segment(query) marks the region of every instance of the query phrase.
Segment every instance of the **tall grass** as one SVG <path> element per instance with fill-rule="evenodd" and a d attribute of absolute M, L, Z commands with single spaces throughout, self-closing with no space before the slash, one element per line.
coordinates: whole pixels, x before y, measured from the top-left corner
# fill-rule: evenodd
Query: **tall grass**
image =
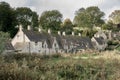
<path fill-rule="evenodd" d="M 99 56 L 99 58 L 95 59 L 94 58 L 82 59 L 81 58 L 75 59 L 71 57 L 78 56 L 85 56 L 88 54 L 83 55 L 79 54 L 75 54 L 67 56 L 67 57 L 59 54 L 49 55 L 36 55 L 18 54 L 14 54 L 2 56 L 0 56 L 0 80 L 119 80 L 120 78 L 120 62 L 119 58 L 116 57 L 120 54 L 116 54 L 115 50 L 113 55 L 113 52 L 104 52 L 106 54 L 101 53 L 96 55 L 90 54 L 94 56 Z M 88 57 L 91 55 L 87 56 Z M 108 54 L 110 53 L 110 55 Z M 112 58 L 113 57 L 115 58 Z"/>

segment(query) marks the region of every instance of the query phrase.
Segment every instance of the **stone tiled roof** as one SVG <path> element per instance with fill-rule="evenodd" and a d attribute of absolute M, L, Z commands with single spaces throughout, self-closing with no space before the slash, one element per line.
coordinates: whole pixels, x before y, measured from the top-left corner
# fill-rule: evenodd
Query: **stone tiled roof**
<path fill-rule="evenodd" d="M 80 48 L 86 49 L 87 48 L 91 48 L 89 49 L 93 48 L 91 41 L 91 39 L 87 37 L 74 36 L 70 35 L 69 36 L 65 35 L 67 36 L 57 35 L 53 35 L 43 32 L 39 33 L 41 32 L 38 32 L 30 30 L 23 30 L 24 34 L 26 34 L 27 37 L 32 41 L 36 42 L 43 41 L 43 40 L 47 42 L 49 48 L 52 48 L 53 40 L 54 42 L 54 36 L 55 38 L 56 39 L 58 44 L 61 50 L 62 49 L 63 49 L 65 44 L 69 46 L 72 44 L 75 46 L 79 47 Z"/>
<path fill-rule="evenodd" d="M 101 45 L 104 44 L 104 41 L 102 37 L 96 38 L 98 37 L 94 37 L 97 42 Z"/>
<path fill-rule="evenodd" d="M 32 41 L 37 42 L 42 41 L 43 43 L 43 40 L 47 42 L 49 48 L 53 47 L 52 46 L 53 40 L 52 41 L 52 36 L 50 34 L 43 32 L 41 33 L 36 31 L 30 30 L 23 30 L 24 34 L 26 34 L 27 37 Z"/>
<path fill-rule="evenodd" d="M 67 44 L 70 45 L 71 43 L 75 46 L 83 49 L 89 48 L 92 49 L 93 47 L 92 42 L 91 44 L 91 39 L 87 37 L 74 36 L 70 35 L 72 36 L 64 36 L 61 38 L 66 39 Z"/>

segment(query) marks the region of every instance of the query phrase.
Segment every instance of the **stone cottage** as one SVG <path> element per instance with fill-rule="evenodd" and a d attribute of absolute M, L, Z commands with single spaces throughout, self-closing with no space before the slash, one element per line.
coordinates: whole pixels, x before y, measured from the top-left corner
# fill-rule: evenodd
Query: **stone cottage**
<path fill-rule="evenodd" d="M 58 31 L 58 34 L 55 35 L 51 34 L 51 32 L 49 29 L 48 32 L 49 33 L 41 31 L 40 27 L 38 30 L 39 31 L 33 31 L 30 27 L 29 25 L 27 30 L 23 29 L 21 25 L 19 27 L 19 30 L 15 36 L 12 40 L 11 43 L 15 49 L 16 50 L 21 53 L 39 53 L 43 54 L 58 53 L 71 53 L 76 52 L 81 50 L 92 49 L 93 49 L 92 43 L 90 38 L 86 37 L 81 37 L 79 33 L 79 35 L 74 35 L 74 33 L 73 31 L 71 36 L 70 34 L 69 36 L 65 34 L 65 33 L 64 31 L 61 35 L 61 33 L 62 32 Z"/>
<path fill-rule="evenodd" d="M 107 38 L 106 34 L 102 31 L 98 31 L 95 35 L 94 33 L 94 37 L 92 37 L 91 42 L 92 40 L 92 44 L 93 44 L 95 49 L 101 51 L 101 50 L 105 50 L 105 49 L 107 46 Z"/>

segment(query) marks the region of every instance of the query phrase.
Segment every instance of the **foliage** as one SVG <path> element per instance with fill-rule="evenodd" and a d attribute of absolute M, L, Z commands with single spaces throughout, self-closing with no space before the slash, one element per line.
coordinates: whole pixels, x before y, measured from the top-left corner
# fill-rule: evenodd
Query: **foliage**
<path fill-rule="evenodd" d="M 101 11 L 100 10 L 98 7 L 94 6 L 90 7 L 86 8 L 87 9 L 82 8 L 77 11 L 76 11 L 74 20 L 74 24 L 77 24 L 78 27 L 86 27 L 91 29 L 93 26 L 100 26 L 105 22 L 101 19 L 104 15 L 105 14 Z"/>
<path fill-rule="evenodd" d="M 70 19 L 66 18 L 68 19 L 65 19 L 63 23 L 61 25 L 61 31 L 65 31 L 67 34 L 71 34 L 71 33 L 73 30 L 73 25 Z"/>
<path fill-rule="evenodd" d="M 57 58 L 51 57 L 55 55 L 48 55 L 48 58 L 41 58 L 45 56 L 43 55 L 39 55 L 35 54 L 31 55 L 23 54 L 11 54 L 10 57 L 9 56 L 9 55 L 0 56 L 0 80 L 20 80 L 90 80 L 88 79 L 93 80 L 119 80 L 120 75 L 119 74 L 120 70 L 119 66 L 120 68 L 119 60 L 113 59 L 106 59 L 106 60 L 101 58 L 99 59 L 75 59 L 71 58 L 75 55 L 72 55 L 72 57 L 65 58 L 61 56 L 62 57 Z M 12 56 L 14 57 L 10 58 Z M 19 58 L 19 59 L 17 58 L 18 56 Z"/>
<path fill-rule="evenodd" d="M 40 19 L 40 24 L 42 27 L 42 28 L 46 30 L 51 29 L 52 31 L 56 31 L 60 29 L 60 26 L 62 22 L 62 14 L 57 10 L 53 10 L 49 11 L 44 11 L 41 16 Z"/>
<path fill-rule="evenodd" d="M 9 38 L 9 34 L 7 33 L 5 33 L 0 31 L 0 53 L 2 53 L 4 51 L 5 47 L 6 40 L 7 42 Z"/>
<path fill-rule="evenodd" d="M 102 29 L 107 30 L 113 30 L 114 28 L 114 27 L 113 23 L 109 21 L 109 22 L 106 23 L 102 25 Z"/>
<path fill-rule="evenodd" d="M 16 20 L 16 18 L 15 13 L 13 8 L 11 8 L 11 7 L 8 3 L 4 2 L 0 2 L 0 31 L 6 32 L 10 33 L 10 36 L 13 37 L 16 33 L 15 25 L 16 26 L 17 25 Z"/>
<path fill-rule="evenodd" d="M 95 30 L 85 29 L 87 30 L 83 30 L 82 32 L 82 36 L 86 36 L 92 38 L 97 31 Z"/>
<path fill-rule="evenodd" d="M 108 45 L 118 45 L 120 43 L 116 41 L 109 40 L 108 43 Z"/>
<path fill-rule="evenodd" d="M 15 10 L 16 14 L 16 16 L 18 24 L 19 26 L 20 24 L 25 28 L 27 28 L 28 25 L 31 25 L 33 28 L 38 27 L 39 23 L 38 25 L 38 17 L 37 13 L 32 11 L 30 8 L 25 7 L 21 7 L 19 8 L 18 8 Z"/>
<path fill-rule="evenodd" d="M 110 14 L 109 17 L 111 21 L 115 24 L 119 24 L 120 22 L 120 10 L 116 10 Z"/>
<path fill-rule="evenodd" d="M 116 48 L 118 49 L 116 50 L 120 51 L 120 46 Z"/>
<path fill-rule="evenodd" d="M 32 12 L 32 19 L 31 24 L 33 27 L 34 30 L 36 28 L 39 27 L 39 19 L 38 21 L 39 16 L 36 12 Z"/>

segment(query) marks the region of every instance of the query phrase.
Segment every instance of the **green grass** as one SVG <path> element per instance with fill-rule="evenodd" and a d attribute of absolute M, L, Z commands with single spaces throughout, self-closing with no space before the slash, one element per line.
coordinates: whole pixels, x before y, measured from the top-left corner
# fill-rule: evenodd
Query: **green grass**
<path fill-rule="evenodd" d="M 119 51 L 120 51 L 120 46 L 116 49 Z"/>
<path fill-rule="evenodd" d="M 36 55 L 18 54 L 10 54 L 12 55 L 0 56 L 0 80 L 119 80 L 120 78 L 120 60 L 116 59 L 105 59 L 101 58 L 95 59 L 94 58 L 82 59 L 80 58 L 76 59 L 72 58 L 75 56 L 84 57 L 94 57 L 99 55 L 97 54 L 82 54 L 72 55 L 68 57 L 64 57 L 58 54 L 59 55 Z"/>

